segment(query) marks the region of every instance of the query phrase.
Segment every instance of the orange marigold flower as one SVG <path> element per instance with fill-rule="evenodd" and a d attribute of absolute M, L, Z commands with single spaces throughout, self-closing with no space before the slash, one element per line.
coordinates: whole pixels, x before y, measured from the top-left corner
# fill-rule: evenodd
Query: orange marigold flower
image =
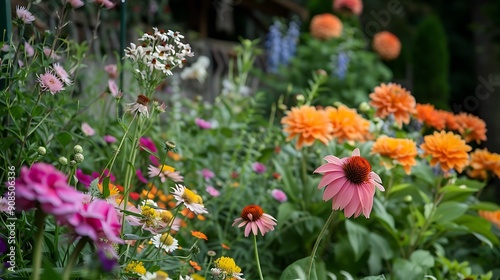
<path fill-rule="evenodd" d="M 197 237 L 195 238 L 201 239 L 208 240 L 208 239 L 205 234 L 199 231 L 191 231 L 192 236 Z"/>
<path fill-rule="evenodd" d="M 337 139 L 340 144 L 344 141 L 364 141 L 370 138 L 369 128 L 370 126 L 370 122 L 359 115 L 355 109 L 351 109 L 341 104 L 338 108 L 331 107 L 327 107 L 325 110 L 332 125 L 332 136 Z"/>
<path fill-rule="evenodd" d="M 284 132 L 288 134 L 287 141 L 289 141 L 298 135 L 298 140 L 296 144 L 296 149 L 301 149 L 303 145 L 311 146 L 316 139 L 322 142 L 326 145 L 332 138 L 331 131 L 332 133 L 332 126 L 324 110 L 318 110 L 314 107 L 305 105 L 298 108 L 295 107 L 288 111 L 286 116 L 282 118 L 281 122 L 284 126 Z"/>
<path fill-rule="evenodd" d="M 200 271 L 201 269 L 201 268 L 198 264 L 197 262 L 190 260 L 189 262 L 192 267 L 197 271 Z"/>
<path fill-rule="evenodd" d="M 446 172 L 453 168 L 460 172 L 466 167 L 469 162 L 468 153 L 471 149 L 460 136 L 450 132 L 441 131 L 439 132 L 435 131 L 432 135 L 428 135 L 424 137 L 424 142 L 420 147 L 424 152 L 423 156 L 431 155 L 430 165 L 434 166 L 439 163 L 443 171 Z"/>
<path fill-rule="evenodd" d="M 447 131 L 448 130 L 458 130 L 459 126 L 456 120 L 455 116 L 456 115 L 451 112 L 443 110 L 437 110 L 441 115 L 442 118 L 444 118 Z"/>
<path fill-rule="evenodd" d="M 320 14 L 313 17 L 310 24 L 310 32 L 313 37 L 320 40 L 327 40 L 332 38 L 336 38 L 340 37 L 342 33 L 343 27 L 342 21 L 336 16 L 328 13 Z"/>
<path fill-rule="evenodd" d="M 419 121 L 423 122 L 426 126 L 434 128 L 436 130 L 441 130 L 445 129 L 446 123 L 446 119 L 443 113 L 440 113 L 440 111 L 435 109 L 433 105 L 429 104 L 417 104 L 416 107 L 416 117 Z"/>
<path fill-rule="evenodd" d="M 408 124 L 410 121 L 410 117 L 415 111 L 416 101 L 409 91 L 397 84 L 392 83 L 386 84 L 383 83 L 379 86 L 375 87 L 374 92 L 369 95 L 371 100 L 369 104 L 376 109 L 376 116 L 382 118 L 386 118 L 388 115 L 393 114 L 396 122 L 401 129 L 403 123 Z"/>
<path fill-rule="evenodd" d="M 488 149 L 477 149 L 472 153 L 470 154 L 471 158 L 471 161 L 470 165 L 472 169 L 468 173 L 470 177 L 477 179 L 485 180 L 488 179 L 488 171 L 490 171 L 500 178 L 500 154 L 494 153 L 489 152 Z"/>
<path fill-rule="evenodd" d="M 500 210 L 493 211 L 479 210 L 478 213 L 481 217 L 489 221 L 494 224 L 494 225 L 500 229 Z"/>
<path fill-rule="evenodd" d="M 403 166 L 404 170 L 409 175 L 411 171 L 411 167 L 416 165 L 416 161 L 415 158 L 418 154 L 416 144 L 413 140 L 409 139 L 401 139 L 388 137 L 384 135 L 377 139 L 372 147 L 371 154 L 380 154 L 381 156 L 388 157 L 396 161 Z"/>
<path fill-rule="evenodd" d="M 377 54 L 384 60 L 393 60 L 397 58 L 400 54 L 401 50 L 401 43 L 398 37 L 392 33 L 387 31 L 382 31 L 374 35 L 372 43 L 372 47 Z"/>
<path fill-rule="evenodd" d="M 333 7 L 334 11 L 342 13 L 353 14 L 358 16 L 362 13 L 363 7 L 363 2 L 360 0 L 334 0 L 333 3 Z"/>
<path fill-rule="evenodd" d="M 487 131 L 485 122 L 481 119 L 473 115 L 463 112 L 455 116 L 456 123 L 458 124 L 458 131 L 466 141 L 466 142 L 470 142 L 475 140 L 478 144 L 482 141 L 487 141 L 486 133 Z"/>

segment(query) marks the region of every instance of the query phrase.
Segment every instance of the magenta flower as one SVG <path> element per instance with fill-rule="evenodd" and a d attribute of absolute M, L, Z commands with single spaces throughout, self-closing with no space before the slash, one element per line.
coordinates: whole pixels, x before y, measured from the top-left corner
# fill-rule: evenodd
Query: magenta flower
<path fill-rule="evenodd" d="M 35 19 L 35 18 L 32 13 L 27 10 L 26 7 L 22 6 L 16 6 L 16 16 L 25 24 L 31 24 Z"/>
<path fill-rule="evenodd" d="M 209 195 L 213 197 L 217 197 L 220 196 L 220 192 L 215 188 L 212 186 L 208 186 L 207 185 L 206 190 L 209 194 Z"/>
<path fill-rule="evenodd" d="M 196 125 L 202 129 L 211 129 L 212 127 L 211 123 L 207 121 L 200 118 L 196 118 L 195 121 Z"/>
<path fill-rule="evenodd" d="M 77 191 L 72 187 L 68 185 L 66 176 L 52 165 L 44 163 L 34 163 L 31 168 L 26 167 L 22 167 L 19 178 L 16 179 L 16 208 L 20 211 L 38 207 L 47 214 L 52 214 L 59 217 L 77 212 L 81 209 L 81 202 L 83 198 L 83 194 Z"/>
<path fill-rule="evenodd" d="M 110 135 L 105 135 L 103 138 L 106 143 L 111 144 L 116 142 L 117 140 L 114 136 Z"/>
<path fill-rule="evenodd" d="M 159 166 L 160 165 L 159 158 L 153 155 L 150 155 L 149 158 L 152 164 L 156 166 Z"/>
<path fill-rule="evenodd" d="M 261 174 L 265 172 L 267 168 L 266 167 L 263 163 L 257 162 L 255 162 L 252 166 L 252 170 L 256 173 Z"/>
<path fill-rule="evenodd" d="M 202 169 L 200 173 L 201 173 L 201 174 L 204 178 L 207 181 L 214 177 L 215 175 L 213 171 L 209 169 L 205 168 L 203 169 Z"/>
<path fill-rule="evenodd" d="M 92 178 L 95 179 L 99 177 L 99 183 L 102 183 L 102 180 L 107 177 L 111 178 L 110 179 L 110 182 L 115 182 L 116 178 L 113 174 L 110 173 L 108 169 L 106 169 L 103 171 L 103 175 L 101 177 L 101 174 L 97 172 L 92 172 Z"/>
<path fill-rule="evenodd" d="M 274 226 L 277 225 L 277 220 L 269 214 L 264 213 L 261 207 L 254 205 L 247 205 L 243 210 L 240 217 L 233 222 L 232 226 L 238 224 L 238 228 L 245 226 L 245 230 L 244 234 L 247 238 L 251 230 L 255 236 L 256 234 L 257 236 L 259 229 L 263 237 L 266 232 L 274 230 Z"/>
<path fill-rule="evenodd" d="M 77 169 L 75 175 L 78 181 L 84 185 L 84 186 L 88 188 L 89 187 L 91 183 L 94 178 L 91 176 L 84 173 L 83 172 L 81 169 Z"/>
<path fill-rule="evenodd" d="M 149 150 L 154 153 L 155 153 L 158 151 L 157 148 L 151 138 L 145 137 L 141 137 L 140 139 L 139 146 L 143 149 L 145 148 Z"/>
<path fill-rule="evenodd" d="M 283 203 L 283 202 L 287 201 L 287 196 L 285 192 L 281 190 L 277 189 L 273 189 L 271 192 L 272 197 L 278 201 Z"/>
<path fill-rule="evenodd" d="M 109 64 L 105 66 L 104 69 L 108 74 L 110 79 L 116 79 L 118 75 L 117 69 L 117 65 L 115 64 Z"/>
<path fill-rule="evenodd" d="M 95 131 L 88 123 L 84 122 L 86 123 L 82 123 L 81 128 L 82 132 L 87 136 L 93 136 L 95 133 Z"/>
<path fill-rule="evenodd" d="M 350 157 L 340 158 L 330 155 L 324 158 L 328 163 L 321 166 L 314 171 L 314 173 L 324 173 L 322 178 L 318 186 L 319 189 L 325 188 L 323 195 L 323 200 L 326 201 L 332 198 L 332 210 L 344 210 L 345 217 L 357 217 L 362 213 L 367 218 L 369 218 L 373 204 L 373 197 L 375 193 L 375 187 L 382 191 L 384 191 L 380 177 L 372 171 L 370 163 L 364 158 L 360 156 L 360 150 L 356 148 Z"/>
<path fill-rule="evenodd" d="M 53 95 L 63 90 L 64 90 L 64 86 L 62 82 L 58 79 L 56 75 L 54 75 L 51 71 L 47 71 L 47 72 L 41 75 L 37 75 L 37 81 L 39 82 L 41 90 L 44 91 L 48 91 Z"/>
<path fill-rule="evenodd" d="M 148 183 L 148 181 L 143 175 L 141 170 L 137 169 L 136 171 L 136 175 L 140 181 L 146 184 Z"/>

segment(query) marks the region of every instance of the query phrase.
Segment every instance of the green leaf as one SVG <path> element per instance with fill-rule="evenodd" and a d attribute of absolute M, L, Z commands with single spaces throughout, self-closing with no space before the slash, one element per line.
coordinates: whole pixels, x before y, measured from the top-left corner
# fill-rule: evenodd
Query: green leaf
<path fill-rule="evenodd" d="M 397 259 L 394 263 L 393 267 L 394 279 L 398 279 L 398 280 L 402 279 L 407 280 L 420 280 L 424 279 L 425 273 L 423 269 L 421 267 L 414 263 L 407 260 L 401 259 Z"/>
<path fill-rule="evenodd" d="M 103 177 L 102 184 L 102 196 L 106 198 L 109 197 L 110 193 L 109 187 L 110 177 L 108 176 L 104 178 Z"/>
<path fill-rule="evenodd" d="M 480 217 L 471 215 L 464 215 L 455 220 L 455 223 L 465 226 L 469 232 L 473 233 L 478 239 L 484 242 L 490 246 L 496 245 L 500 244 L 498 237 L 492 233 L 491 228 L 492 226 L 490 222 Z M 487 238 L 488 242 L 485 241 L 483 237 Z"/>
<path fill-rule="evenodd" d="M 380 275 L 378 276 L 370 276 L 359 279 L 361 280 L 386 280 L 385 276 L 384 275 Z"/>
<path fill-rule="evenodd" d="M 469 205 L 469 209 L 478 210 L 495 211 L 500 210 L 500 206 L 497 204 L 490 202 L 479 202 L 471 205 Z"/>
<path fill-rule="evenodd" d="M 278 223 L 278 228 L 279 228 L 283 227 L 290 218 L 294 212 L 298 210 L 295 204 L 290 202 L 286 202 L 281 204 L 278 208 L 278 212 L 277 219 L 281 223 Z"/>
<path fill-rule="evenodd" d="M 368 230 L 364 227 L 353 222 L 348 219 L 345 220 L 346 229 L 348 234 L 348 238 L 351 246 L 354 252 L 355 257 L 355 261 L 359 260 L 359 259 L 368 248 L 368 242 L 365 242 L 368 240 L 369 234 Z"/>
<path fill-rule="evenodd" d="M 393 251 L 392 251 L 390 246 L 386 239 L 385 239 L 380 235 L 376 233 L 370 231 L 369 236 L 369 240 L 371 252 L 378 255 L 383 259 L 388 260 L 393 257 Z"/>
<path fill-rule="evenodd" d="M 393 231 L 396 231 L 395 226 L 395 222 L 393 216 L 389 214 L 384 206 L 380 201 L 378 198 L 374 198 L 373 210 L 377 218 L 381 220 L 387 224 Z"/>
<path fill-rule="evenodd" d="M 310 279 L 311 280 L 326 280 L 326 270 L 323 262 L 314 262 L 312 268 L 310 277 L 309 279 L 306 275 L 309 265 L 310 260 L 310 256 L 297 260 L 286 268 L 281 275 L 280 280 Z M 322 278 L 318 277 L 318 275 L 322 275 Z"/>
<path fill-rule="evenodd" d="M 70 144 L 72 140 L 72 135 L 70 133 L 66 132 L 62 132 L 58 134 L 57 134 L 56 138 L 62 146 L 66 146 Z"/>
<path fill-rule="evenodd" d="M 47 258 L 43 258 L 44 262 L 44 268 L 41 277 L 41 279 L 47 279 L 62 280 L 62 276 L 57 272 L 54 270 L 54 266 Z"/>
<path fill-rule="evenodd" d="M 444 187 L 438 192 L 443 193 L 444 193 L 443 200 L 444 201 L 452 200 L 457 201 L 463 201 L 467 199 L 471 193 L 477 192 L 477 189 L 470 188 L 465 185 L 449 185 Z"/>
<path fill-rule="evenodd" d="M 449 201 L 443 203 L 439 205 L 432 218 L 431 218 L 433 222 L 440 223 L 448 222 L 452 221 L 461 216 L 467 211 L 468 207 L 466 204 L 458 202 L 453 201 Z"/>
<path fill-rule="evenodd" d="M 18 105 L 14 106 L 9 109 L 10 113 L 13 118 L 17 119 L 21 118 L 25 110 L 22 106 Z"/>
<path fill-rule="evenodd" d="M 415 250 L 410 257 L 410 261 L 413 263 L 426 268 L 430 268 L 434 267 L 435 261 L 434 262 L 434 257 L 431 255 L 429 251 L 421 250 Z"/>

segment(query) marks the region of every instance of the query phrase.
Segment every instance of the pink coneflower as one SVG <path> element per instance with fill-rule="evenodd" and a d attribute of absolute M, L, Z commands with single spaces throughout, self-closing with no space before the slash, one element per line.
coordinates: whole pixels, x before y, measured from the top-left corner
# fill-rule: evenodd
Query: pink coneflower
<path fill-rule="evenodd" d="M 141 149 L 145 148 L 152 152 L 152 153 L 156 153 L 158 151 L 156 146 L 152 139 L 148 137 L 141 137 L 139 143 L 139 147 L 140 145 Z"/>
<path fill-rule="evenodd" d="M 82 132 L 87 136 L 93 136 L 95 134 L 95 130 L 87 123 L 82 123 L 81 128 Z"/>
<path fill-rule="evenodd" d="M 54 71 L 61 81 L 63 81 L 66 85 L 70 85 L 71 83 L 71 79 L 70 79 L 68 74 L 64 69 L 59 63 L 55 63 L 53 66 L 53 69 Z"/>
<path fill-rule="evenodd" d="M 116 142 L 117 140 L 114 136 L 110 135 L 105 135 L 103 138 L 106 143 L 111 144 Z"/>
<path fill-rule="evenodd" d="M 251 230 L 255 236 L 256 234 L 257 236 L 259 229 L 263 237 L 267 232 L 274 230 L 274 226 L 277 225 L 277 220 L 269 214 L 264 213 L 261 207 L 254 205 L 247 205 L 243 210 L 240 217 L 235 220 L 232 226 L 238 224 L 238 228 L 245 226 L 245 230 L 244 234 L 247 238 Z"/>
<path fill-rule="evenodd" d="M 118 99 L 122 97 L 122 93 L 119 89 L 115 81 L 115 80 L 110 79 L 109 81 L 108 79 L 108 89 L 110 93 L 114 98 Z"/>
<path fill-rule="evenodd" d="M 109 64 L 104 67 L 104 69 L 108 74 L 110 79 L 116 79 L 118 75 L 117 69 L 117 65 L 115 64 Z"/>
<path fill-rule="evenodd" d="M 66 3 L 69 3 L 73 9 L 75 9 L 83 6 L 84 4 L 82 0 L 66 0 Z"/>
<path fill-rule="evenodd" d="M 252 170 L 256 173 L 261 174 L 265 172 L 266 172 L 266 167 L 263 163 L 257 162 L 255 162 L 252 166 Z"/>
<path fill-rule="evenodd" d="M 24 22 L 24 24 L 31 24 L 35 19 L 35 18 L 32 13 L 28 11 L 26 7 L 22 6 L 16 6 L 16 14 L 18 18 Z"/>
<path fill-rule="evenodd" d="M 160 177 L 161 182 L 165 182 L 167 178 L 170 178 L 172 181 L 177 182 L 182 182 L 183 180 L 183 176 L 181 176 L 179 172 L 174 169 L 173 167 L 166 165 L 162 165 L 158 167 L 157 167 L 150 165 L 148 168 L 148 175 L 151 177 Z"/>
<path fill-rule="evenodd" d="M 27 42 L 26 41 L 24 45 L 25 49 L 25 50 L 27 57 L 32 57 L 34 54 L 34 48 Z"/>
<path fill-rule="evenodd" d="M 206 181 L 207 181 L 214 177 L 215 175 L 213 171 L 209 169 L 205 168 L 200 171 L 200 172 L 202 176 L 203 176 Z"/>
<path fill-rule="evenodd" d="M 287 201 L 287 196 L 285 192 L 281 190 L 277 189 L 273 189 L 271 192 L 272 197 L 278 201 L 283 203 L 283 202 Z"/>
<path fill-rule="evenodd" d="M 196 125 L 202 129 L 211 129 L 212 127 L 211 123 L 207 121 L 200 118 L 196 118 L 195 121 Z"/>
<path fill-rule="evenodd" d="M 206 190 L 210 196 L 215 197 L 216 197 L 220 196 L 220 192 L 212 186 L 208 186 L 207 185 Z"/>
<path fill-rule="evenodd" d="M 326 188 L 323 194 L 323 200 L 326 201 L 332 198 L 332 209 L 336 210 L 340 210 L 344 209 L 344 213 L 347 218 L 352 216 L 357 217 L 362 213 L 367 218 L 369 218 L 373 203 L 373 197 L 375 193 L 375 185 L 379 190 L 384 191 L 380 177 L 372 171 L 370 163 L 364 158 L 360 156 L 359 148 L 356 148 L 350 157 L 340 158 L 330 155 L 324 158 L 328 163 L 321 166 L 314 171 L 314 173 L 324 173 L 322 178 L 318 186 L 319 189 Z"/>
<path fill-rule="evenodd" d="M 64 86 L 62 82 L 50 71 L 47 71 L 47 72 L 41 75 L 37 76 L 38 77 L 37 81 L 38 81 L 43 92 L 44 91 L 48 91 L 53 95 L 63 90 L 64 90 Z"/>

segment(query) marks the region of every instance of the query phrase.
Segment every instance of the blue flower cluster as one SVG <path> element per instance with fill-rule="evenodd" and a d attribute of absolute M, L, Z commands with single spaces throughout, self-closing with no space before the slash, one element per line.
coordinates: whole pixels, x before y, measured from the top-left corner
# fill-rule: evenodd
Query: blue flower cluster
<path fill-rule="evenodd" d="M 300 33 L 300 24 L 296 21 L 291 21 L 288 26 L 288 28 L 285 33 L 283 30 L 286 27 L 279 21 L 275 19 L 274 24 L 270 26 L 265 45 L 267 53 L 267 63 L 269 72 L 276 73 L 280 65 L 287 65 L 296 53 L 297 45 Z"/>
<path fill-rule="evenodd" d="M 350 60 L 349 56 L 348 55 L 345 51 L 340 51 L 337 56 L 336 58 L 333 66 L 334 70 L 333 72 L 337 78 L 338 77 L 342 81 L 346 76 Z"/>

